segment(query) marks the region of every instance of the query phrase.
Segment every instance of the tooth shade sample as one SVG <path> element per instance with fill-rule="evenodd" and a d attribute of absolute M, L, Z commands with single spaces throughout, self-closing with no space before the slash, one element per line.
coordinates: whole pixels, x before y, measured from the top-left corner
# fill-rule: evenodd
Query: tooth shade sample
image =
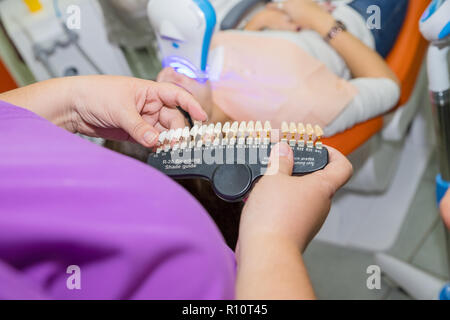
<path fill-rule="evenodd" d="M 295 134 L 297 133 L 297 127 L 296 123 L 292 122 L 291 121 L 289 129 L 290 133 Z"/>
<path fill-rule="evenodd" d="M 193 125 L 195 126 L 191 129 L 190 134 L 194 139 L 197 135 L 199 130 L 199 127 L 197 125 Z"/>
<path fill-rule="evenodd" d="M 174 130 L 173 129 L 169 131 L 166 138 L 167 138 L 167 139 L 170 143 L 173 139 L 174 134 Z"/>
<path fill-rule="evenodd" d="M 234 122 L 231 127 L 230 131 L 234 134 L 238 134 L 237 133 L 239 129 L 239 124 L 238 122 Z"/>
<path fill-rule="evenodd" d="M 214 135 L 215 126 L 214 124 L 210 124 L 207 129 L 207 134 L 211 136 Z"/>
<path fill-rule="evenodd" d="M 259 121 L 257 121 L 255 125 L 255 131 L 259 134 L 263 131 L 263 127 L 261 122 Z"/>
<path fill-rule="evenodd" d="M 250 121 L 247 126 L 247 132 L 251 135 L 254 131 L 254 122 L 252 121 Z"/>
<path fill-rule="evenodd" d="M 247 125 L 245 121 L 241 122 L 241 123 L 239 127 L 239 132 L 242 136 L 243 135 L 246 133 L 247 129 Z"/>
<path fill-rule="evenodd" d="M 217 123 L 214 129 L 214 134 L 218 136 L 222 133 L 222 125 L 219 121 L 219 123 Z"/>
<path fill-rule="evenodd" d="M 183 130 L 184 129 L 180 128 L 176 130 L 174 134 L 173 138 L 178 141 L 180 140 L 183 132 Z"/>
<path fill-rule="evenodd" d="M 285 134 L 289 133 L 290 129 L 289 131 L 289 126 L 287 122 L 282 122 L 281 129 L 282 133 Z"/>
<path fill-rule="evenodd" d="M 311 124 L 307 124 L 306 128 L 306 132 L 309 137 L 313 136 L 314 134 L 314 130 Z"/>
<path fill-rule="evenodd" d="M 204 136 L 207 132 L 208 127 L 207 125 L 203 125 L 200 129 L 199 135 L 200 134 L 202 136 Z"/>
<path fill-rule="evenodd" d="M 307 132 L 306 131 L 305 127 L 303 123 L 299 123 L 298 126 L 298 133 L 301 133 L 299 134 L 303 135 Z"/>
<path fill-rule="evenodd" d="M 164 131 L 160 133 L 159 138 L 159 142 L 160 144 L 164 144 L 167 136 L 167 131 Z"/>
<path fill-rule="evenodd" d="M 223 127 L 222 130 L 225 136 L 227 136 L 230 130 L 231 126 L 230 122 L 226 122 Z"/>
<path fill-rule="evenodd" d="M 323 137 L 324 133 L 321 127 L 317 125 L 314 127 L 316 136 L 319 138 Z"/>
<path fill-rule="evenodd" d="M 185 127 L 183 130 L 182 136 L 185 140 L 189 139 L 190 135 L 190 132 L 189 127 Z"/>

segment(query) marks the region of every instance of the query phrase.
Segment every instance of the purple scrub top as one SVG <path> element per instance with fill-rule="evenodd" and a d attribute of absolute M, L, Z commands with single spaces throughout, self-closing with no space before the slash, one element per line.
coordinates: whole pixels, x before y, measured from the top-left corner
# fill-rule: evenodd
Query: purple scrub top
<path fill-rule="evenodd" d="M 230 299 L 234 298 L 235 268 L 234 254 L 226 245 L 215 224 L 197 201 L 170 179 L 144 164 L 95 145 L 63 130 L 27 110 L 0 101 L 0 299 Z"/>

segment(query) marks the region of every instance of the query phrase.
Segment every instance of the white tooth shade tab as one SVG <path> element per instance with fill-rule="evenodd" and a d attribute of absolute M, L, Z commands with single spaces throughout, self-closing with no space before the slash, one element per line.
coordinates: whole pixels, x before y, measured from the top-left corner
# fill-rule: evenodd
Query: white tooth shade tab
<path fill-rule="evenodd" d="M 206 134 L 210 136 L 214 135 L 215 126 L 214 124 L 210 124 L 207 129 L 207 130 Z"/>
<path fill-rule="evenodd" d="M 254 121 L 249 121 L 247 125 L 247 131 L 250 135 L 255 131 L 254 128 Z"/>
<path fill-rule="evenodd" d="M 198 134 L 199 127 L 196 125 L 194 125 L 190 132 L 190 134 L 194 139 Z"/>
<path fill-rule="evenodd" d="M 207 132 L 208 127 L 207 125 L 203 125 L 203 127 L 202 125 L 199 131 L 199 135 L 201 136 L 204 136 Z"/>
<path fill-rule="evenodd" d="M 242 136 L 243 135 L 247 132 L 247 124 L 244 120 L 239 126 L 239 132 Z"/>
<path fill-rule="evenodd" d="M 230 122 L 226 122 L 224 125 L 222 130 L 225 135 L 227 135 L 229 133 L 231 126 Z"/>
<path fill-rule="evenodd" d="M 214 134 L 218 136 L 219 135 L 222 133 L 222 126 L 221 122 L 218 122 L 215 127 L 214 130 Z"/>
<path fill-rule="evenodd" d="M 190 135 L 190 131 L 189 127 L 185 127 L 183 130 L 182 136 L 185 140 L 189 139 Z"/>
<path fill-rule="evenodd" d="M 230 131 L 234 134 L 237 134 L 239 129 L 239 124 L 237 121 L 235 122 L 231 125 Z"/>
<path fill-rule="evenodd" d="M 167 139 L 170 143 L 173 139 L 173 137 L 175 132 L 172 128 L 172 130 L 169 130 L 166 139 L 167 137 Z"/>
<path fill-rule="evenodd" d="M 183 131 L 183 130 L 184 129 L 180 128 L 176 130 L 173 137 L 175 141 L 176 139 L 178 142 L 181 138 Z"/>
<path fill-rule="evenodd" d="M 165 141 L 167 136 L 167 131 L 162 131 L 164 132 L 161 132 L 159 136 L 159 140 L 158 140 L 160 144 L 164 144 Z"/>

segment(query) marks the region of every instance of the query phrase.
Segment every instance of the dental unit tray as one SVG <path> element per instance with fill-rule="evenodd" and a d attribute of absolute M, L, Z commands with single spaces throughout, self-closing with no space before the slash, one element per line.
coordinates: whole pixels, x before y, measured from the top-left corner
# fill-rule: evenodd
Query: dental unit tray
<path fill-rule="evenodd" d="M 165 174 L 175 179 L 183 179 L 202 178 L 210 181 L 216 194 L 222 199 L 229 202 L 236 202 L 245 198 L 256 181 L 266 173 L 273 144 L 281 136 L 281 141 L 288 143 L 292 147 L 294 154 L 294 162 L 293 175 L 299 176 L 315 172 L 324 168 L 328 163 L 328 151 L 322 144 L 321 139 L 324 131 L 318 126 L 306 125 L 293 123 L 289 124 L 283 122 L 281 130 L 272 130 L 270 122 L 266 122 L 264 126 L 259 122 L 251 122 L 217 124 L 205 125 L 194 125 L 192 129 L 188 128 L 167 131 L 160 133 L 158 149 L 149 155 L 148 164 Z"/>

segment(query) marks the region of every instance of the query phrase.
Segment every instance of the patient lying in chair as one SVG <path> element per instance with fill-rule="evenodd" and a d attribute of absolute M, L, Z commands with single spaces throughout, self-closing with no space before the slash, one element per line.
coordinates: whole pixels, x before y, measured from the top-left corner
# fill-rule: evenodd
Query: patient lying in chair
<path fill-rule="evenodd" d="M 396 77 L 383 59 L 393 46 L 406 14 L 408 0 L 355 0 L 348 4 L 336 3 L 318 4 L 311 0 L 290 0 L 281 4 L 272 3 L 250 17 L 244 29 L 216 33 L 213 39 L 210 57 L 210 80 L 205 85 L 168 69 L 163 70 L 159 75 L 158 80 L 177 84 L 189 91 L 199 100 L 207 111 L 211 122 L 262 120 L 271 120 L 275 127 L 286 121 L 317 123 L 323 127 L 328 137 L 388 111 L 396 105 L 401 93 Z M 367 8 L 375 3 L 381 12 L 381 25 L 377 25 L 376 16 L 372 17 L 373 31 L 368 28 Z M 348 32 L 336 29 L 336 21 L 341 21 L 346 27 Z"/>

